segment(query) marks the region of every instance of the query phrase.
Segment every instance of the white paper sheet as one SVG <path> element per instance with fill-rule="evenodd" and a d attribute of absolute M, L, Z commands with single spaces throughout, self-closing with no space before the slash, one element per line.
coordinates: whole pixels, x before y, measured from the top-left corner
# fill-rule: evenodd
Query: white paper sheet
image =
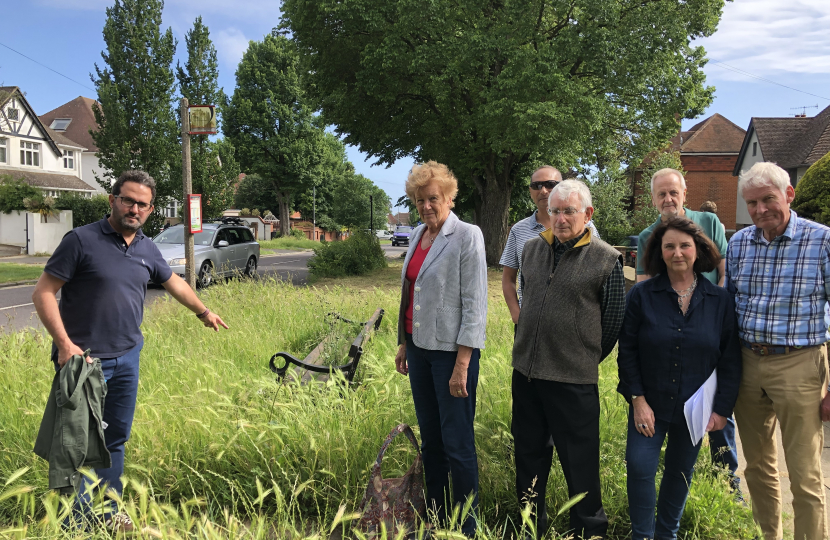
<path fill-rule="evenodd" d="M 707 426 L 713 411 L 713 403 L 717 387 L 717 371 L 716 368 L 707 380 L 684 404 L 684 412 L 691 439 L 693 445 L 697 445 L 705 434 Z"/>

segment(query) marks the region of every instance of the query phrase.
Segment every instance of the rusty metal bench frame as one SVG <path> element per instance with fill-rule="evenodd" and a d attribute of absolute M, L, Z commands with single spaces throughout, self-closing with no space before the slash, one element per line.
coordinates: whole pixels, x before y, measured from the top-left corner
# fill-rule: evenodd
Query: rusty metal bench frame
<path fill-rule="evenodd" d="M 273 355 L 269 362 L 270 370 L 277 375 L 279 383 L 285 379 L 292 364 L 296 367 L 294 372 L 303 373 L 299 380 L 304 385 L 314 378 L 314 373 L 323 374 L 315 379 L 321 382 L 327 380 L 333 371 L 341 371 L 348 382 L 352 382 L 363 352 L 363 345 L 369 337 L 372 331 L 376 331 L 379 327 L 385 312 L 382 308 L 378 308 L 369 320 L 363 323 L 356 322 L 342 317 L 337 314 L 328 314 L 347 323 L 361 324 L 362 328 L 350 345 L 348 354 L 349 362 L 338 366 L 326 366 L 318 363 L 326 345 L 334 336 L 330 335 L 321 341 L 302 361 L 287 352 L 279 352 Z M 276 361 L 281 358 L 285 364 L 278 368 Z"/>

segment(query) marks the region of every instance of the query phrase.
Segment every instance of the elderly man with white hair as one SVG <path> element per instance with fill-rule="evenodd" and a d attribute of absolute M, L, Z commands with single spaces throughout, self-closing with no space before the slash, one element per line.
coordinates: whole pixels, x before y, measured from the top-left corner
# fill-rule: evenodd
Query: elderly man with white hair
<path fill-rule="evenodd" d="M 781 513 L 782 505 L 775 437 L 776 421 L 780 422 L 782 441 L 793 495 L 794 539 L 822 540 L 828 537 L 821 458 L 824 442 L 822 421 L 830 420 L 830 399 L 827 395 L 828 372 L 825 343 L 828 339 L 825 308 L 830 297 L 830 228 L 799 217 L 790 207 L 795 195 L 788 173 L 773 163 L 760 162 L 741 175 L 738 186 L 754 224 L 737 232 L 730 241 L 727 253 L 727 288 L 735 297 L 739 334 L 742 346 L 743 375 L 734 411 L 746 461 L 745 475 L 755 518 L 767 540 L 780 540 L 783 536 Z"/>
<path fill-rule="evenodd" d="M 571 496 L 586 494 L 570 511 L 570 527 L 575 535 L 585 538 L 605 537 L 608 523 L 601 499 L 599 465 L 599 432 L 598 365 L 615 347 L 624 314 L 624 277 L 620 254 L 605 242 L 593 236 L 586 226 L 593 213 L 590 191 L 582 181 L 566 180 L 556 185 L 549 196 L 548 209 L 551 227 L 525 243 L 522 256 L 523 301 L 514 340 L 512 388 L 513 404 L 512 432 L 514 439 L 517 495 L 521 506 L 533 504 L 538 536 L 543 535 L 547 525 L 545 492 L 552 461 L 552 449 L 548 443 L 552 436 Z"/>

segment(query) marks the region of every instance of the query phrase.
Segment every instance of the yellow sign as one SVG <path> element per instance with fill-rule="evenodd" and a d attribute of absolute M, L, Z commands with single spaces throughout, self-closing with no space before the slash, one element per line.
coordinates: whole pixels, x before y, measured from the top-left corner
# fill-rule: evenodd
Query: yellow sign
<path fill-rule="evenodd" d="M 188 108 L 190 119 L 190 129 L 189 134 L 217 134 L 217 126 L 215 110 L 215 106 L 211 105 L 199 105 L 197 106 L 189 106 Z"/>

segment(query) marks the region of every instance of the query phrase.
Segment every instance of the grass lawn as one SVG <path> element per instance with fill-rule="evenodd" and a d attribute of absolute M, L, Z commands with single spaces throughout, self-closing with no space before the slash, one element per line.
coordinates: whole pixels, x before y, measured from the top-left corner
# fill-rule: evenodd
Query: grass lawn
<path fill-rule="evenodd" d="M 320 242 L 303 238 L 285 237 L 271 240 L 259 241 L 259 243 L 262 249 L 312 249 L 320 246 Z"/>
<path fill-rule="evenodd" d="M 0 283 L 6 283 L 31 280 L 35 280 L 39 278 L 43 271 L 43 265 L 20 264 L 10 263 L 0 263 Z"/>
<path fill-rule="evenodd" d="M 170 299 L 157 302 L 146 312 L 138 403 L 132 437 L 126 447 L 124 508 L 149 538 L 259 539 L 274 538 L 328 538 L 339 522 L 349 521 L 365 491 L 371 468 L 384 437 L 401 421 L 418 431 L 408 379 L 394 372 L 401 263 L 397 262 L 368 276 L 318 281 L 312 286 L 299 288 L 278 280 L 245 281 L 231 280 L 201 292 L 202 299 L 231 326 L 218 334 L 201 327 L 190 312 Z M 58 526 L 68 507 L 47 491 L 47 464 L 31 452 L 54 373 L 48 360 L 50 343 L 40 332 L 0 334 L 4 360 L 0 364 L 0 449 L 0 538 L 68 537 Z M 480 540 L 507 540 L 521 517 L 514 491 L 510 386 L 513 325 L 501 296 L 500 272 L 490 271 L 487 347 L 482 353 L 477 402 L 476 433 L 480 475 Z M 353 390 L 343 392 L 334 381 L 318 386 L 278 385 L 267 366 L 269 357 L 282 350 L 303 358 L 330 329 L 325 314 L 333 311 L 353 320 L 365 320 L 378 306 L 387 310 L 380 329 L 365 348 Z M 610 521 L 609 540 L 630 538 L 624 457 L 627 407 L 616 391 L 617 371 L 614 355 L 600 365 L 601 435 L 601 471 L 604 505 Z M 725 475 L 712 469 L 708 448 L 702 449 L 679 535 L 679 539 L 749 539 L 755 536 L 750 510 L 733 502 Z M 555 459 L 547 495 L 553 527 L 560 532 L 567 528 L 567 513 L 555 514 L 567 501 L 565 480 Z M 389 479 L 403 474 L 415 457 L 411 445 L 402 438 L 387 451 L 382 474 Z M 342 538 L 352 538 L 347 522 Z M 566 538 L 551 531 L 545 538 Z M 102 531 L 87 537 L 108 538 Z M 441 533 L 440 538 L 461 538 Z"/>

